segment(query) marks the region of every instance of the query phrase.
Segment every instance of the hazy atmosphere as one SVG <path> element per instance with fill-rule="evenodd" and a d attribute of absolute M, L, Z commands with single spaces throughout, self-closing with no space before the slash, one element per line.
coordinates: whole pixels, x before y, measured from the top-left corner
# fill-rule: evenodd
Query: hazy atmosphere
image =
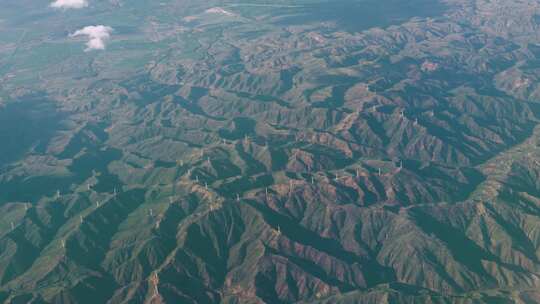
<path fill-rule="evenodd" d="M 312 303 L 321 304 L 540 304 L 540 0 L 0 0 L 0 304 L 138 304 L 264 304 Z"/>

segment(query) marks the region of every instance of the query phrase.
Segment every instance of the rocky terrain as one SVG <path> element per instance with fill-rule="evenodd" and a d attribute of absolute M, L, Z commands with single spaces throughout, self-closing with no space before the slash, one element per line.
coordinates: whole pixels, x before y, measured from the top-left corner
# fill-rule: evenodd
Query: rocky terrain
<path fill-rule="evenodd" d="M 0 19 L 0 73 L 0 303 L 490 303 L 540 303 L 540 2 L 533 0 L 364 1 L 254 1 L 246 2 L 178 0 L 161 1 L 95 1 L 84 11 L 63 12 L 44 7 L 33 0 L 8 1 Z M 108 23 L 114 30 L 106 51 L 85 52 L 82 41 L 68 34 L 91 22 Z"/>

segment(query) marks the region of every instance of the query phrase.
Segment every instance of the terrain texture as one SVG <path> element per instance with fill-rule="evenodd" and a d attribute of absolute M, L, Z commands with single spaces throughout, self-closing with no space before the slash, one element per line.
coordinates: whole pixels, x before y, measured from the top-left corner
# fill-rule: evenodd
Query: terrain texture
<path fill-rule="evenodd" d="M 535 0 L 431 0 L 295 1 L 95 0 L 86 9 L 65 11 L 51 9 L 43 0 L 5 0 L 0 13 L 0 302 L 8 303 L 418 303 L 540 303 L 540 2 Z M 101 23 L 114 29 L 105 50 L 84 52 L 84 40 L 69 35 L 82 27 Z"/>

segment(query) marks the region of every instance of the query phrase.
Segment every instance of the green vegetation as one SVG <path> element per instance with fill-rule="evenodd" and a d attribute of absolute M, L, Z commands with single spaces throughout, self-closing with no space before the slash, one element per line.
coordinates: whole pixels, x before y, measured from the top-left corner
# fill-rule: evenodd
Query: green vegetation
<path fill-rule="evenodd" d="M 215 1 L 174 0 L 156 1 L 90 1 L 89 7 L 79 10 L 57 11 L 33 0 L 8 1 L 0 12 L 0 210 L 0 303 L 479 303 L 540 303 L 540 138 L 538 5 L 517 1 L 399 1 L 395 0 Z M 86 37 L 69 35 L 86 26 L 102 24 L 114 28 L 104 50 L 85 51 Z"/>

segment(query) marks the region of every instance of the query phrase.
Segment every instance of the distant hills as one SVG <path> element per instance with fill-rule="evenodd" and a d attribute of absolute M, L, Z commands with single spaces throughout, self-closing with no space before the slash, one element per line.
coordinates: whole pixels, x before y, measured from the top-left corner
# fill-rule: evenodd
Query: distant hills
<path fill-rule="evenodd" d="M 444 2 L 358 1 L 233 2 L 213 1 L 90 1 L 83 9 L 64 12 L 27 0 L 7 3 L 0 17 L 0 97 L 0 303 L 540 303 L 540 107 L 538 102 L 540 2 L 532 1 L 449 0 Z M 113 29 L 102 51 L 85 51 L 85 42 L 69 35 L 90 24 L 103 24 Z"/>

